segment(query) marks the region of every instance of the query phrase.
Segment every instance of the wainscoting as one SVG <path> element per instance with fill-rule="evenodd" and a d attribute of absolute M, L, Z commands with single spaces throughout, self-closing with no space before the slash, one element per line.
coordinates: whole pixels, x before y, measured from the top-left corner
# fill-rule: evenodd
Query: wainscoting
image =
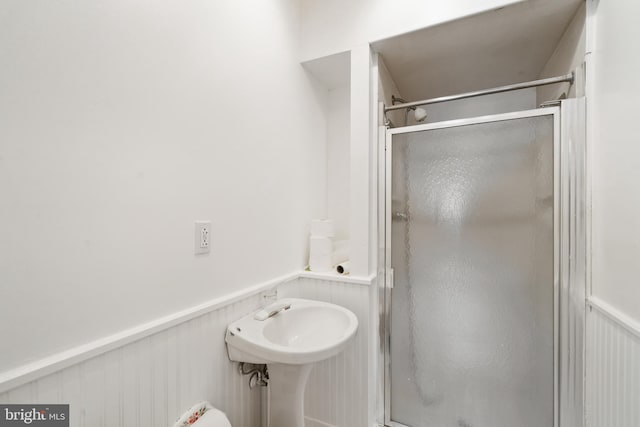
<path fill-rule="evenodd" d="M 81 427 L 171 426 L 175 419 L 200 400 L 208 400 L 227 413 L 234 426 L 260 427 L 261 394 L 259 388 L 250 391 L 246 377 L 242 377 L 227 357 L 224 339 L 226 324 L 259 307 L 261 299 L 256 295 L 213 311 L 158 333 L 61 370 L 0 395 L 0 403 L 70 403 L 71 426 Z"/>
<path fill-rule="evenodd" d="M 226 413 L 234 427 L 260 427 L 263 419 L 262 388 L 249 389 L 248 378 L 239 374 L 237 365 L 228 360 L 224 338 L 227 324 L 259 308 L 262 300 L 261 291 L 277 286 L 279 297 L 298 297 L 333 302 L 351 309 L 358 317 L 360 324 L 356 339 L 343 353 L 316 366 L 312 372 L 305 398 L 305 409 L 310 427 L 367 427 L 368 342 L 369 290 L 365 280 L 344 279 L 351 283 L 340 282 L 340 278 L 326 280 L 299 278 L 295 275 L 248 289 L 245 295 L 236 294 L 228 298 L 228 303 L 214 301 L 140 327 L 117 338 L 111 338 L 71 351 L 72 357 L 52 357 L 53 363 L 41 362 L 39 367 L 2 384 L 4 392 L 0 394 L 0 403 L 70 403 L 71 427 L 171 426 L 176 418 L 198 401 L 207 400 Z M 11 389 L 6 384 L 19 384 Z"/>
<path fill-rule="evenodd" d="M 341 354 L 316 365 L 310 376 L 305 396 L 305 409 L 308 427 L 367 427 L 370 409 L 370 338 L 373 333 L 369 315 L 370 294 L 376 287 L 367 285 L 367 280 L 344 282 L 339 279 L 301 277 L 265 285 L 248 291 L 246 296 L 235 296 L 226 304 L 213 304 L 211 309 L 198 308 L 184 321 L 170 320 L 171 325 L 152 333 L 145 334 L 141 339 L 122 338 L 122 346 L 115 342 L 110 344 L 111 349 L 91 357 L 79 357 L 78 361 L 0 393 L 0 403 L 70 403 L 72 427 L 170 426 L 176 418 L 197 401 L 208 400 L 227 413 L 234 427 L 260 427 L 262 420 L 262 388 L 249 389 L 247 380 L 227 358 L 224 336 L 226 325 L 261 306 L 261 296 L 257 290 L 277 286 L 279 297 L 300 297 L 336 303 L 352 310 L 358 317 L 360 324 L 355 341 Z M 640 427 L 640 325 L 596 298 L 591 298 L 587 312 L 586 401 L 588 427 Z"/>
<path fill-rule="evenodd" d="M 250 391 L 247 378 L 240 375 L 235 365 L 228 360 L 224 339 L 226 324 L 259 307 L 261 299 L 256 295 L 213 311 L 155 334 L 80 363 L 76 364 L 0 395 L 0 403 L 70 403 L 71 425 L 80 427 L 166 426 L 171 426 L 175 419 L 200 400 L 208 400 L 227 413 L 234 426 L 260 427 L 261 398 L 259 388 Z"/>
<path fill-rule="evenodd" d="M 628 318 L 597 298 L 593 298 L 589 301 L 587 313 L 587 364 L 586 381 L 587 427 L 640 427 L 640 325 Z"/>

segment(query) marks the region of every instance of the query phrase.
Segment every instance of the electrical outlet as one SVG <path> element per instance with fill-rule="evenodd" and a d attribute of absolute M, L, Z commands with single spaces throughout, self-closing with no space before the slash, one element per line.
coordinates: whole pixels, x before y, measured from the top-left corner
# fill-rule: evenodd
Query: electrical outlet
<path fill-rule="evenodd" d="M 206 253 L 210 252 L 211 240 L 211 221 L 195 221 L 195 253 L 198 254 Z"/>

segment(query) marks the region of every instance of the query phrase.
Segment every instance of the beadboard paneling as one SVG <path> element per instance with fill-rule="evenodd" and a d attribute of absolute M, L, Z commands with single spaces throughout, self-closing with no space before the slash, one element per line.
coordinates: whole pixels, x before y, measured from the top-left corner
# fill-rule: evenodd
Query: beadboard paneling
<path fill-rule="evenodd" d="M 255 295 L 222 307 L 150 336 L 73 365 L 13 389 L 0 395 L 0 403 L 70 403 L 70 426 L 79 427 L 170 426 L 176 418 L 200 400 L 207 400 L 225 412 L 235 427 L 260 427 L 261 395 L 260 388 L 249 389 L 248 378 L 240 376 L 236 365 L 228 360 L 224 339 L 226 325 L 260 306 L 260 297 Z"/>
<path fill-rule="evenodd" d="M 371 286 L 335 281 L 305 278 L 300 279 L 278 286 L 278 298 L 290 297 L 311 299 L 338 304 L 354 312 L 358 318 L 359 326 L 355 339 L 344 352 L 328 360 L 317 363 L 310 375 L 305 392 L 305 415 L 307 425 L 317 427 L 366 427 L 368 415 L 368 355 L 369 319 L 369 294 Z"/>
<path fill-rule="evenodd" d="M 108 344 L 117 347 L 93 357 L 78 355 L 79 361 L 0 394 L 0 403 L 70 403 L 71 427 L 170 426 L 176 418 L 198 401 L 207 400 L 226 413 L 234 427 L 261 427 L 261 388 L 249 389 L 248 378 L 240 375 L 236 365 L 228 360 L 224 338 L 226 326 L 231 322 L 260 307 L 261 296 L 252 291 L 246 298 L 234 297 L 230 302 L 203 313 L 190 315 L 184 322 L 178 323 L 172 318 L 170 327 L 132 342 L 130 337 L 119 347 L 116 342 Z M 336 303 L 353 311 L 359 319 L 359 329 L 354 341 L 343 353 L 316 365 L 310 376 L 305 396 L 306 425 L 317 427 L 366 427 L 368 412 L 368 338 L 371 332 L 369 326 L 370 280 L 352 278 L 346 283 L 342 281 L 301 277 L 278 285 L 278 298 L 297 297 Z"/>
<path fill-rule="evenodd" d="M 586 374 L 587 426 L 592 427 L 640 427 L 640 330 L 637 326 L 621 317 L 619 313 L 594 299 L 587 314 L 587 370 Z"/>

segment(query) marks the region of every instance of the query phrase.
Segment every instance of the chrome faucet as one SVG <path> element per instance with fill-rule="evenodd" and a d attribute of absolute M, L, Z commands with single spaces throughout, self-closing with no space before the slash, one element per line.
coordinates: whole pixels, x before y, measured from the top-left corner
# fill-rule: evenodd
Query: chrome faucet
<path fill-rule="evenodd" d="M 274 316 L 283 311 L 285 311 L 291 308 L 291 302 L 281 301 L 283 302 L 277 302 L 270 305 L 261 310 L 254 315 L 255 320 L 263 321 Z"/>

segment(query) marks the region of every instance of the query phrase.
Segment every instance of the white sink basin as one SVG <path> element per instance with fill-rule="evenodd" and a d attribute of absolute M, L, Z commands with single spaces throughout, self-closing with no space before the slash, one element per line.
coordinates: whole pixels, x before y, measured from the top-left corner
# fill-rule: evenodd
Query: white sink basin
<path fill-rule="evenodd" d="M 250 314 L 229 325 L 226 335 L 229 356 L 232 361 L 255 363 L 307 364 L 326 359 L 335 355 L 343 350 L 357 331 L 358 320 L 352 312 L 338 305 L 310 300 L 287 298 L 278 301 L 265 309 L 264 316 L 278 307 L 290 306 L 265 320 L 256 320 L 256 314 Z"/>
<path fill-rule="evenodd" d="M 225 338 L 229 356 L 232 361 L 260 364 L 267 364 L 269 376 L 269 427 L 304 427 L 304 393 L 308 377 L 314 363 L 331 357 L 343 351 L 355 335 L 358 327 L 357 317 L 350 311 L 337 305 L 309 300 L 288 298 L 280 300 L 262 310 L 244 317 L 228 326 Z"/>

